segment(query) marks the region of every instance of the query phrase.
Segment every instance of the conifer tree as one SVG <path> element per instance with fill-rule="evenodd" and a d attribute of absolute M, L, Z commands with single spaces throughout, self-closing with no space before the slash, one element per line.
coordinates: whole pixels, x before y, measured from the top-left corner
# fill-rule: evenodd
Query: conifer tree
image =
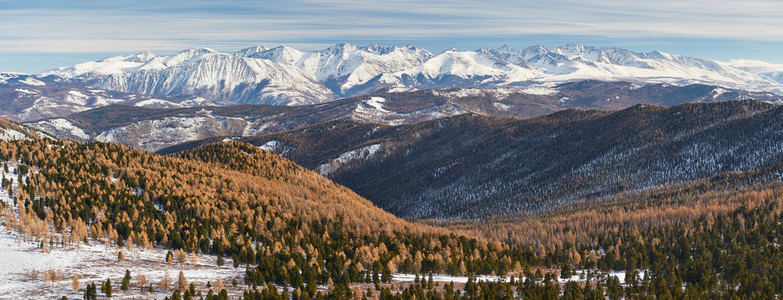
<path fill-rule="evenodd" d="M 130 282 L 132 278 L 131 277 L 130 271 L 126 269 L 125 275 L 123 278 L 121 285 L 121 290 L 123 291 L 127 291 L 129 287 Z"/>
<path fill-rule="evenodd" d="M 84 292 L 84 299 L 87 300 L 96 300 L 97 298 L 97 288 L 95 283 L 91 283 L 93 284 L 88 284 Z"/>
<path fill-rule="evenodd" d="M 180 291 L 185 291 L 188 287 L 187 281 L 182 270 L 181 272 L 180 270 L 177 283 L 177 289 Z"/>
<path fill-rule="evenodd" d="M 112 288 L 113 290 L 112 284 L 110 278 L 107 278 L 107 280 L 104 284 L 103 291 L 107 297 L 112 297 Z"/>

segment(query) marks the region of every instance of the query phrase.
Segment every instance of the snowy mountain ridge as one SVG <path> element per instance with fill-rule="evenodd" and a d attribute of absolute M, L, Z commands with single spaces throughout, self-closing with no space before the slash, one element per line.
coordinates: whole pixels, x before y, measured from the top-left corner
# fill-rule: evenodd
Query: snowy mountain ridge
<path fill-rule="evenodd" d="M 156 151 L 183 143 L 212 138 L 256 136 L 295 129 L 340 119 L 387 125 L 413 124 L 440 118 L 472 113 L 523 118 L 535 117 L 568 109 L 623 109 L 640 103 L 668 106 L 692 102 L 719 102 L 738 99 L 754 99 L 768 103 L 783 104 L 783 95 L 750 92 L 703 85 L 678 86 L 663 84 L 640 85 L 635 83 L 621 82 L 583 81 L 563 84 L 553 88 L 516 87 L 429 89 L 377 93 L 346 98 L 323 104 L 294 106 L 248 105 L 225 105 L 205 107 L 192 107 L 197 105 L 163 106 L 156 108 L 145 104 L 151 100 L 140 101 L 135 105 L 110 105 L 73 114 L 25 122 L 29 126 L 51 133 L 60 138 L 88 141 L 116 142 L 149 151 Z"/>
<path fill-rule="evenodd" d="M 447 50 L 436 54 L 425 49 L 408 46 L 359 46 L 342 43 L 318 51 L 302 51 L 286 46 L 271 48 L 254 46 L 229 54 L 206 48 L 192 48 L 170 55 L 156 55 L 149 52 L 114 57 L 51 70 L 35 75 L 39 78 L 53 75 L 68 81 L 86 83 L 92 87 L 121 92 L 175 96 L 190 95 L 218 101 L 259 104 L 297 105 L 329 102 L 337 98 L 366 94 L 385 88 L 442 88 L 463 87 L 532 86 L 551 87 L 561 83 L 585 80 L 625 81 L 643 84 L 662 83 L 678 85 L 705 84 L 737 89 L 783 93 L 783 69 L 778 65 L 755 61 L 737 60 L 725 62 L 689 57 L 657 51 L 641 53 L 618 48 L 599 48 L 576 44 L 568 44 L 551 50 L 539 45 L 520 49 L 504 46 L 494 49 L 485 48 L 474 51 Z"/>

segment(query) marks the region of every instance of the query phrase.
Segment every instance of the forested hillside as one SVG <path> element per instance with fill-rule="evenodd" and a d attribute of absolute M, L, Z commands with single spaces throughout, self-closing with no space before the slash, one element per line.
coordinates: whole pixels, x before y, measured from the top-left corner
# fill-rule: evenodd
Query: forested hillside
<path fill-rule="evenodd" d="M 245 298 L 311 298 L 380 297 L 384 299 L 433 298 L 447 299 L 548 298 L 631 298 L 644 296 L 706 298 L 736 297 L 766 298 L 783 293 L 780 240 L 783 232 L 783 187 L 780 182 L 781 164 L 741 171 L 724 172 L 704 178 L 611 195 L 601 201 L 586 196 L 550 206 L 551 212 L 529 217 L 450 222 L 438 221 L 410 223 L 385 212 L 349 190 L 274 154 L 241 142 L 215 143 L 165 157 L 110 143 L 78 143 L 31 137 L 25 140 L 0 142 L 0 156 L 6 170 L 2 185 L 10 200 L 2 201 L 4 226 L 46 246 L 101 242 L 121 247 L 151 247 L 211 254 L 245 268 Z M 631 119 L 653 128 L 656 122 L 639 120 L 635 111 L 678 116 L 691 111 L 715 113 L 705 124 L 729 123 L 767 115 L 753 123 L 766 126 L 778 108 L 754 102 L 732 102 L 722 106 L 640 107 L 622 111 L 567 111 L 570 120 L 582 120 L 570 130 L 606 118 L 630 128 Z M 470 275 L 465 284 L 440 282 L 425 274 L 412 283 L 389 283 L 395 273 Z M 345 123 L 332 124 L 340 132 L 369 129 L 385 135 L 404 134 L 400 127 Z M 500 126 L 502 133 L 515 132 L 504 125 L 523 122 L 513 118 L 493 118 L 471 115 L 462 117 L 474 124 Z M 552 114 L 515 130 L 538 130 L 564 119 Z M 501 282 L 477 282 L 473 274 L 514 275 Z M 194 294 L 182 288 L 173 292 L 172 297 Z M 425 138 L 432 123 L 418 129 Z M 726 130 L 724 124 L 706 130 Z M 216 293 L 206 299 L 226 299 Z M 433 124 L 448 124 L 446 118 Z"/>
<path fill-rule="evenodd" d="M 600 205 L 583 206 L 558 213 L 531 217 L 477 221 L 429 222 L 455 229 L 474 231 L 476 235 L 504 241 L 517 246 L 534 249 L 539 257 L 547 257 L 541 264 L 558 266 L 565 279 L 578 269 L 583 279 L 597 283 L 592 287 L 564 286 L 565 298 L 583 295 L 588 298 L 599 288 L 605 288 L 605 296 L 613 299 L 642 297 L 712 299 L 728 297 L 753 298 L 772 298 L 783 293 L 783 253 L 778 243 L 783 237 L 783 185 L 780 180 L 783 164 L 771 167 L 742 172 L 728 172 L 704 180 L 660 188 L 632 197 L 616 197 L 614 202 Z M 517 292 L 526 295 L 539 295 L 546 292 L 531 283 L 520 284 Z M 604 274 L 611 270 L 625 270 L 625 284 L 622 288 Z"/>
<path fill-rule="evenodd" d="M 352 189 L 384 209 L 399 216 L 431 218 L 481 218 L 498 214 L 517 215 L 548 213 L 577 201 L 595 203 L 626 193 L 638 193 L 650 189 L 706 178 L 724 172 L 750 170 L 774 165 L 783 161 L 783 111 L 780 106 L 749 100 L 712 103 L 690 103 L 669 107 L 639 105 L 616 111 L 586 110 L 567 110 L 531 119 L 521 119 L 470 114 L 401 126 L 387 126 L 346 121 L 336 121 L 292 131 L 241 140 L 278 153 L 310 169 L 315 170 Z"/>
<path fill-rule="evenodd" d="M 429 272 L 457 274 L 505 273 L 515 265 L 528 264 L 533 258 L 532 252 L 524 256 L 521 250 L 456 234 L 448 230 L 409 223 L 383 211 L 351 191 L 276 155 L 246 144 L 232 142 L 201 147 L 174 157 L 161 156 L 114 144 L 94 143 L 84 144 L 46 139 L 0 142 L 0 160 L 19 177 L 2 181 L 14 201 L 3 202 L 5 225 L 45 244 L 79 244 L 89 239 L 120 246 L 159 247 L 229 257 L 234 263 L 258 266 L 250 269 L 253 287 L 268 283 L 290 286 L 313 298 L 318 285 L 334 286 L 332 293 L 350 295 L 349 284 L 363 281 L 388 282 L 393 272 Z"/>

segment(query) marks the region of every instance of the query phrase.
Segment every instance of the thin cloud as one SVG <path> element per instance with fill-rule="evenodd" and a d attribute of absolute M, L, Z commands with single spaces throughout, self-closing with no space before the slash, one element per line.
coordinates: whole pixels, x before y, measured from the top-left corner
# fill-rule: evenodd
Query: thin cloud
<path fill-rule="evenodd" d="M 514 38 L 527 35 L 576 35 L 614 38 L 635 37 L 709 38 L 750 41 L 783 41 L 780 31 L 783 26 L 783 1 L 683 1 L 679 0 L 643 1 L 596 0 L 591 2 L 571 0 L 533 1 L 473 0 L 397 1 L 302 0 L 273 2 L 267 1 L 193 1 L 181 2 L 140 0 L 136 1 L 9 1 L 0 6 L 0 53 L 95 53 L 136 51 L 143 49 L 169 51 L 190 47 L 218 45 L 236 49 L 256 43 L 295 44 L 308 48 L 324 44 L 324 40 L 401 40 L 414 41 L 448 39 Z"/>

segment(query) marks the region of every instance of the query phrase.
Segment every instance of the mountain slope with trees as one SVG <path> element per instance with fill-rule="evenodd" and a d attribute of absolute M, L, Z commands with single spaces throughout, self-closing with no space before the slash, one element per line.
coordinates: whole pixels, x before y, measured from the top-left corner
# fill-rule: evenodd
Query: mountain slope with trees
<path fill-rule="evenodd" d="M 710 102 L 751 98 L 770 103 L 779 103 L 783 97 L 778 95 L 725 89 L 714 86 L 700 85 L 676 86 L 657 84 L 643 86 L 627 82 L 584 81 L 564 84 L 552 88 L 542 89 L 507 87 L 481 89 L 475 88 L 459 88 L 436 90 L 381 91 L 362 96 L 342 99 L 323 104 L 296 106 L 244 105 L 171 108 L 154 108 L 123 105 L 110 105 L 66 116 L 25 123 L 60 137 L 81 141 L 116 142 L 149 151 L 156 151 L 181 143 L 213 137 L 254 136 L 290 130 L 334 120 L 345 119 L 390 125 L 410 124 L 473 112 L 488 115 L 528 118 L 573 108 L 588 109 L 622 109 L 641 103 L 671 106 L 688 102 Z"/>
<path fill-rule="evenodd" d="M 383 211 L 351 191 L 272 153 L 244 143 L 230 142 L 205 146 L 182 153 L 177 157 L 162 156 L 110 143 L 77 143 L 61 140 L 31 139 L 0 143 L 0 159 L 18 178 L 2 181 L 12 198 L 1 202 L 5 226 L 45 244 L 78 244 L 88 239 L 118 246 L 160 247 L 183 251 L 229 257 L 237 265 L 253 265 L 249 283 L 262 287 L 268 283 L 289 286 L 314 298 L 318 285 L 334 287 L 332 294 L 350 295 L 349 284 L 360 282 L 388 282 L 393 272 L 429 272 L 457 274 L 505 273 L 517 263 L 527 264 L 533 256 L 497 243 L 467 237 L 449 230 L 407 222 Z"/>
<path fill-rule="evenodd" d="M 240 139 L 279 153 L 352 189 L 388 211 L 404 217 L 472 218 L 503 214 L 535 214 L 548 212 L 554 207 L 579 199 L 590 199 L 596 201 L 622 193 L 643 191 L 648 189 L 706 178 L 723 172 L 750 170 L 783 162 L 783 112 L 780 106 L 750 100 L 700 104 L 683 104 L 668 108 L 659 106 L 641 105 L 618 111 L 587 110 L 567 110 L 536 118 L 524 119 L 468 114 L 409 125 L 388 126 L 347 121 L 336 121 L 296 130 L 258 137 Z"/>

